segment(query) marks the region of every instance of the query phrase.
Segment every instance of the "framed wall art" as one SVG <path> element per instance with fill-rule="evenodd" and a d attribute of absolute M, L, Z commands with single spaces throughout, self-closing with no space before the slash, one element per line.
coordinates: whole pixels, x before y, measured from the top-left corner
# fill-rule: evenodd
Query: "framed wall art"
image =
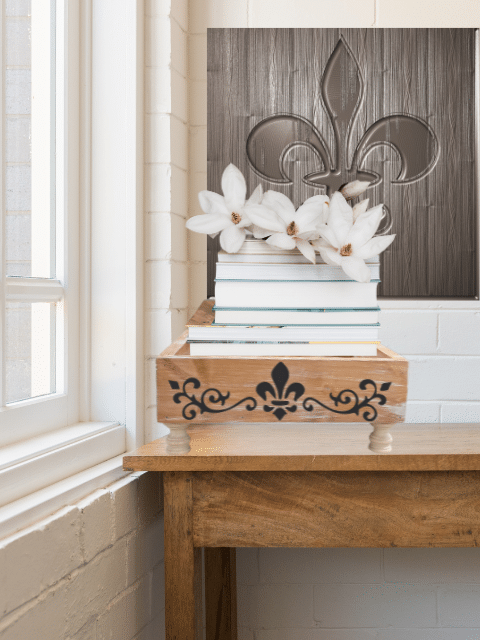
<path fill-rule="evenodd" d="M 398 234 L 395 241 L 382 255 L 380 297 L 478 299 L 478 174 L 477 159 L 478 81 L 476 77 L 477 29 L 208 29 L 208 189 L 221 193 L 220 178 L 225 167 L 232 161 L 245 175 L 249 194 L 258 185 L 285 193 L 298 206 L 311 195 L 331 193 L 353 179 L 369 180 L 372 184 L 362 197 L 370 197 L 370 206 L 385 203 L 382 232 Z M 213 282 L 218 248 L 216 240 L 208 239 L 209 295 L 213 295 Z"/>

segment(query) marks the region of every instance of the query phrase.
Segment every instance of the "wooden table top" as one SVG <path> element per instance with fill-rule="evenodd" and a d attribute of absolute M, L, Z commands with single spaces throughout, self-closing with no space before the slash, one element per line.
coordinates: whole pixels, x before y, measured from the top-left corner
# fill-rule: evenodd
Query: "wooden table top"
<path fill-rule="evenodd" d="M 145 445 L 124 457 L 124 468 L 129 470 L 174 471 L 353 471 L 390 471 L 480 470 L 480 424 L 399 424 L 391 429 L 394 440 L 392 453 L 376 454 L 368 450 L 368 437 L 372 428 L 369 424 L 322 423 L 318 424 L 251 424 L 199 425 L 190 427 L 191 449 L 188 454 L 174 455 L 166 453 L 166 437 Z"/>

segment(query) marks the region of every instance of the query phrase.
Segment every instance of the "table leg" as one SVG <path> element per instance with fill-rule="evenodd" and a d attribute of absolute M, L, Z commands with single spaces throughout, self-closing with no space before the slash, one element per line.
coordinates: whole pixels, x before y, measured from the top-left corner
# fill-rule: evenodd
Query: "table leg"
<path fill-rule="evenodd" d="M 369 449 L 375 453 L 389 453 L 392 449 L 392 444 L 393 439 L 389 431 L 393 425 L 389 424 L 382 424 L 375 422 L 372 424 L 373 430 L 369 437 Z"/>
<path fill-rule="evenodd" d="M 201 549 L 193 546 L 193 475 L 189 472 L 164 472 L 164 530 L 165 552 L 165 596 L 166 640 L 201 640 L 202 636 L 201 568 Z"/>
<path fill-rule="evenodd" d="M 236 548 L 212 548 L 205 547 L 204 553 L 205 569 L 205 595 L 206 617 L 206 640 L 237 640 L 237 611 L 236 588 Z"/>

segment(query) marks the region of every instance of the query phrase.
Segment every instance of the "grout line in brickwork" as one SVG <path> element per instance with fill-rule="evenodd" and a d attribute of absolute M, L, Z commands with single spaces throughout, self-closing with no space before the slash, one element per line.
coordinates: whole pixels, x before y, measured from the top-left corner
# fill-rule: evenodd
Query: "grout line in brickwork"
<path fill-rule="evenodd" d="M 437 352 L 439 352 L 440 346 L 440 314 L 437 314 L 436 323 L 436 348 Z"/>

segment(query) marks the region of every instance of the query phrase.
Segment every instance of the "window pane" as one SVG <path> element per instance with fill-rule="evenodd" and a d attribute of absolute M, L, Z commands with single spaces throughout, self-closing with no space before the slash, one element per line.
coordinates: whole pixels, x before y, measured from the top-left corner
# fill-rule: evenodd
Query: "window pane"
<path fill-rule="evenodd" d="M 6 402 L 10 403 L 55 392 L 55 305 L 51 303 L 38 303 L 16 302 L 7 302 L 6 309 Z"/>
<path fill-rule="evenodd" d="M 55 92 L 54 35 L 54 2 L 50 0 L 37 0 L 33 3 L 19 0 L 5 3 L 5 32 L 6 36 L 5 57 L 5 125 L 6 141 L 5 145 L 6 223 L 6 275 L 55 278 L 54 255 L 55 226 L 54 169 L 55 151 L 54 144 Z"/>

